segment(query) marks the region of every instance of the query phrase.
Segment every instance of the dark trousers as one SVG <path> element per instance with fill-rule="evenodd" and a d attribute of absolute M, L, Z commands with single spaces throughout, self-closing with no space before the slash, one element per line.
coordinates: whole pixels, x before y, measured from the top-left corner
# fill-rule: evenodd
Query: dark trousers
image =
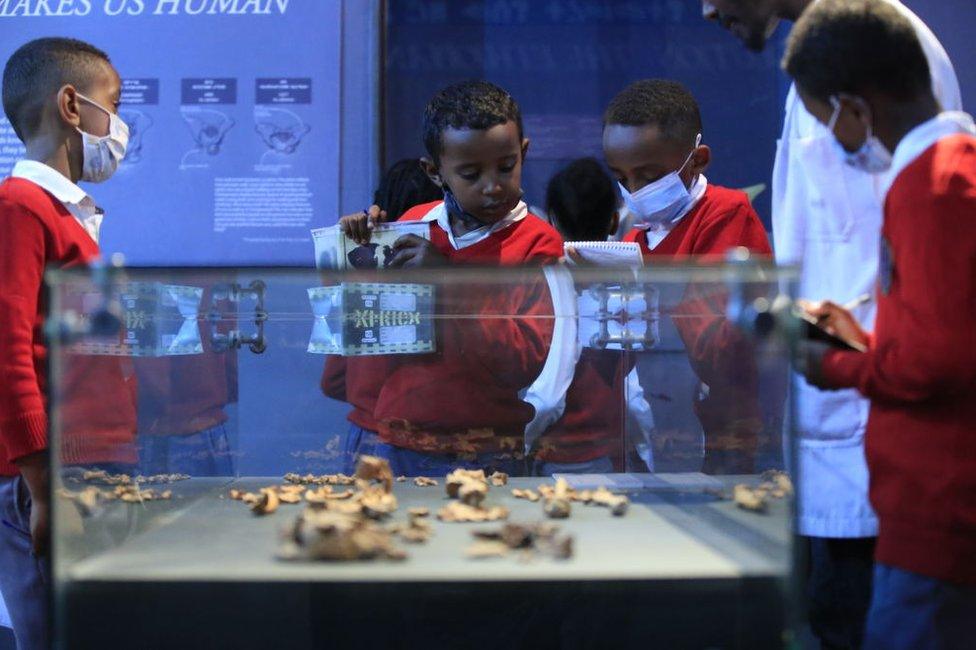
<path fill-rule="evenodd" d="M 832 538 L 802 537 L 808 556 L 807 580 L 805 592 L 808 618 L 812 632 L 819 640 L 823 649 L 857 649 L 863 645 L 865 623 L 871 600 L 875 538 Z"/>
<path fill-rule="evenodd" d="M 30 532 L 30 515 L 31 503 L 28 488 L 21 477 L 0 477 L 0 586 L 13 626 L 19 650 L 47 650 L 50 644 L 49 609 L 50 574 L 47 561 L 33 556 Z"/>
<path fill-rule="evenodd" d="M 866 626 L 865 647 L 874 650 L 966 650 L 976 647 L 974 632 L 976 628 L 976 585 L 953 584 L 883 564 L 877 564 L 874 576 L 874 592 Z M 937 554 L 938 548 L 931 551 Z"/>

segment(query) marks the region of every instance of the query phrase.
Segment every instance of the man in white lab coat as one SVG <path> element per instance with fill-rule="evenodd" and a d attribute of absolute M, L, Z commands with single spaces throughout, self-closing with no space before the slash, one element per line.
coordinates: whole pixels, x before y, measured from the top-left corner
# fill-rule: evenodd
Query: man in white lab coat
<path fill-rule="evenodd" d="M 809 553 L 808 613 L 812 629 L 826 648 L 857 648 L 861 642 L 864 619 L 870 599 L 873 540 L 877 533 L 877 520 L 868 501 L 868 479 L 863 444 L 869 403 L 852 390 L 825 392 L 815 389 L 798 376 L 792 384 L 797 416 L 799 498 L 797 527 Z M 866 173 L 845 164 L 843 152 L 829 131 L 805 110 L 793 86 L 786 101 L 785 121 L 773 172 L 772 228 L 777 262 L 803 264 L 799 292 L 803 298 L 844 303 L 874 292 L 878 266 L 884 185 L 884 176 Z M 793 21 L 818 0 L 709 0 L 703 3 L 704 16 L 717 21 L 753 51 L 761 51 L 781 20 Z M 930 66 L 934 94 L 945 110 L 961 110 L 960 90 L 951 62 L 933 33 L 898 0 L 890 0 L 913 21 Z M 862 325 L 871 329 L 876 308 L 869 302 L 854 310 Z"/>

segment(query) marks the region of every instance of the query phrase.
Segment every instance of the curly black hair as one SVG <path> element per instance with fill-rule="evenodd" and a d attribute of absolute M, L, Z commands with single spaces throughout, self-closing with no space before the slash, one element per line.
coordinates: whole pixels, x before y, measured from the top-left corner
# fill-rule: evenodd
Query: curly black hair
<path fill-rule="evenodd" d="M 635 126 L 656 126 L 664 137 L 675 142 L 693 143 L 698 134 L 702 133 L 702 120 L 698 104 L 688 89 L 679 82 L 660 79 L 647 79 L 637 81 L 629 85 L 612 99 L 604 115 L 604 126 L 612 125 Z"/>
<path fill-rule="evenodd" d="M 485 130 L 497 125 L 512 121 L 516 122 L 520 141 L 523 137 L 523 124 L 519 106 L 509 93 L 492 83 L 482 80 L 472 80 L 451 85 L 437 92 L 427 105 L 424 115 L 424 143 L 427 151 L 435 163 L 439 163 L 439 157 L 443 147 L 442 134 L 447 128 Z"/>
<path fill-rule="evenodd" d="M 102 62 L 111 63 L 108 54 L 90 44 L 76 39 L 51 37 L 37 39 L 24 44 L 11 55 L 4 68 L 2 84 L 2 97 L 3 109 L 15 132 L 22 141 L 32 136 L 40 125 L 41 110 L 39 106 L 63 85 L 72 84 L 82 93 L 93 82 Z"/>
<path fill-rule="evenodd" d="M 861 95 L 866 89 L 879 92 L 897 101 L 910 101 L 931 91 L 931 78 L 928 62 L 911 21 L 888 2 L 881 0 L 821 0 L 803 13 L 791 32 L 782 64 L 783 68 L 805 92 L 825 102 L 832 96 L 842 93 Z"/>
<path fill-rule="evenodd" d="M 373 203 L 387 212 L 387 221 L 397 221 L 409 208 L 443 198 L 443 190 L 431 181 L 415 157 L 398 161 L 387 170 L 374 194 Z"/>
<path fill-rule="evenodd" d="M 618 203 L 618 198 L 613 181 L 595 158 L 582 158 L 573 161 L 554 175 L 548 183 L 546 194 L 546 211 L 552 221 L 567 239 L 578 241 L 601 241 L 607 238 Z"/>

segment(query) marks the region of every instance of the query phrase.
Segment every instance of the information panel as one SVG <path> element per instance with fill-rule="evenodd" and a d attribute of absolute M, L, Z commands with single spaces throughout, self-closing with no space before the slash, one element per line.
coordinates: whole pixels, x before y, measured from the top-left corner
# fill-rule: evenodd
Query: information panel
<path fill-rule="evenodd" d="M 129 264 L 206 265 L 253 264 L 312 265 L 313 257 L 310 229 L 333 224 L 338 216 L 340 35 L 341 4 L 340 0 L 0 0 L 0 57 L 5 61 L 18 46 L 36 37 L 58 35 L 83 39 L 107 51 L 123 78 L 121 115 L 131 129 L 127 160 L 110 182 L 85 187 L 106 211 L 101 243 L 104 253 L 122 252 Z M 0 177 L 5 176 L 24 151 L 5 118 L 0 121 Z"/>

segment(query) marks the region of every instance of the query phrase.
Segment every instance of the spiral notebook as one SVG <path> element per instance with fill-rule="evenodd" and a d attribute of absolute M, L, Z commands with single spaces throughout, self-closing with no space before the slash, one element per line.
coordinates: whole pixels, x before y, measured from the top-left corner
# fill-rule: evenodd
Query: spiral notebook
<path fill-rule="evenodd" d="M 640 246 L 635 242 L 599 241 L 577 241 L 564 243 L 564 251 L 570 247 L 576 250 L 579 255 L 584 261 L 597 266 L 613 266 L 634 267 L 643 266 L 643 259 Z"/>

